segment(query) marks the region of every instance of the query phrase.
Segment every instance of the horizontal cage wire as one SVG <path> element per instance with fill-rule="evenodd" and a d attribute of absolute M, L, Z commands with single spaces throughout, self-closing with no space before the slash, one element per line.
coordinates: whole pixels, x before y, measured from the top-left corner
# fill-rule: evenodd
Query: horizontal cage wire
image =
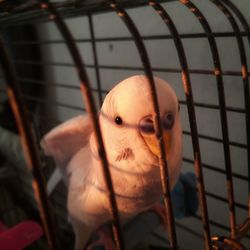
<path fill-rule="evenodd" d="M 104 182 L 103 186 L 108 204 L 109 223 L 101 226 L 109 232 L 115 249 L 249 249 L 250 207 L 250 95 L 249 87 L 250 39 L 250 6 L 247 0 L 170 0 L 166 1 L 148 0 L 125 0 L 31 1 L 27 0 L 13 1 L 2 0 L 0 4 L 0 26 L 1 30 L 0 47 L 0 164 L 0 250 L 13 248 L 10 241 L 5 241 L 5 235 L 13 234 L 29 221 L 36 222 L 38 237 L 30 240 L 28 249 L 80 249 L 78 236 L 74 234 L 76 227 L 67 207 L 67 185 L 59 178 L 51 184 L 58 162 L 47 156 L 40 143 L 44 135 L 56 126 L 78 115 L 89 115 L 91 122 Z M 123 80 L 133 75 L 146 75 L 150 96 L 147 101 L 152 105 L 154 130 L 158 151 L 158 168 L 162 191 L 162 212 L 167 215 L 164 224 L 155 213 L 148 211 L 140 213 L 125 223 L 118 195 L 104 136 L 99 123 L 102 112 L 98 112 L 110 90 Z M 161 110 L 155 76 L 165 79 L 172 86 L 179 100 L 183 142 L 183 151 L 181 173 L 175 187 L 171 186 L 171 169 L 164 137 L 165 129 L 161 121 Z M 95 242 L 99 229 L 94 232 L 88 244 Z M 90 249 L 101 249 L 95 245 Z M 62 144 L 71 143 L 66 139 Z"/>

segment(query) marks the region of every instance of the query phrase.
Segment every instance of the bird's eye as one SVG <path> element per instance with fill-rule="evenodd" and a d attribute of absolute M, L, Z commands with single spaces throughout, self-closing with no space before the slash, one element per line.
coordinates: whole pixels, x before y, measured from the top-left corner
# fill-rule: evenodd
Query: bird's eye
<path fill-rule="evenodd" d="M 153 134 L 155 133 L 154 124 L 152 116 L 149 115 L 149 116 L 144 117 L 140 122 L 140 127 L 139 125 L 140 131 L 144 134 Z"/>
<path fill-rule="evenodd" d="M 169 114 L 165 114 L 163 120 L 163 124 L 164 128 L 169 130 L 170 129 L 173 127 L 174 121 L 174 115 L 171 113 L 167 113 Z"/>
<path fill-rule="evenodd" d="M 117 116 L 116 118 L 115 116 L 115 123 L 118 125 L 122 125 L 123 122 L 121 117 Z"/>

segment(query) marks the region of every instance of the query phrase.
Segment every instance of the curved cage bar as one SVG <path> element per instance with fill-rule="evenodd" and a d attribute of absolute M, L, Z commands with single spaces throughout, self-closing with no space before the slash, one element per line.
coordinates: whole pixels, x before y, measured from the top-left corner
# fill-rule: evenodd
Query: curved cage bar
<path fill-rule="evenodd" d="M 237 23 L 235 19 L 231 13 L 224 4 L 219 1 L 215 0 L 209 0 L 217 6 L 226 17 L 230 23 L 231 26 L 235 33 L 235 34 L 237 41 L 239 52 L 242 69 L 241 73 L 244 87 L 245 106 L 246 128 L 247 142 L 248 162 L 248 175 L 250 172 L 249 162 L 250 158 L 250 143 L 249 145 L 250 139 L 250 106 L 249 79 L 247 74 L 248 70 L 245 47 L 244 46 L 243 40 L 240 34 L 240 30 Z M 249 181 L 249 188 L 250 186 L 250 179 Z M 250 203 L 250 199 L 249 198 L 248 203 Z"/>
<path fill-rule="evenodd" d="M 32 185 L 34 193 L 38 206 L 43 226 L 48 244 L 48 248 L 52 250 L 55 249 L 59 249 L 59 244 L 58 239 L 56 234 L 55 223 L 51 212 L 45 184 L 44 177 L 42 173 L 42 164 L 40 159 L 37 145 L 34 136 L 30 121 L 29 120 L 25 105 L 22 100 L 21 93 L 19 88 L 19 84 L 17 80 L 16 74 L 6 48 L 1 37 L 0 42 L 0 51 L 1 65 L 3 69 L 7 88 L 6 90 L 9 100 L 12 109 L 15 117 L 25 158 L 29 171 L 33 174 Z"/>
<path fill-rule="evenodd" d="M 194 162 L 195 170 L 198 182 L 199 197 L 202 208 L 202 218 L 203 224 L 204 234 L 206 245 L 206 249 L 212 249 L 210 239 L 210 232 L 208 214 L 206 201 L 205 194 L 204 180 L 202 170 L 202 164 L 201 160 L 199 143 L 195 112 L 194 108 L 194 104 L 192 92 L 192 87 L 190 79 L 188 66 L 183 46 L 177 30 L 172 20 L 165 9 L 159 4 L 155 1 L 149 1 L 149 5 L 151 5 L 161 17 L 168 27 L 173 37 L 174 41 L 177 51 L 182 71 L 182 78 L 184 90 L 186 97 L 186 99 L 188 110 L 191 133 L 193 148 L 194 157 L 195 161 Z"/>
<path fill-rule="evenodd" d="M 226 111 L 225 97 L 224 88 L 224 84 L 221 72 L 222 71 L 218 51 L 217 45 L 211 29 L 206 19 L 199 9 L 190 1 L 182 1 L 189 9 L 193 13 L 197 19 L 201 24 L 207 36 L 212 54 L 214 65 L 214 73 L 216 78 L 218 91 L 219 100 L 220 108 L 220 113 L 222 133 L 222 139 L 224 151 L 225 164 L 226 172 L 227 183 L 228 199 L 230 214 L 231 235 L 234 239 L 236 232 L 236 218 L 234 204 L 234 194 L 232 174 L 232 170 L 230 148 L 228 130 L 227 116 Z"/>
<path fill-rule="evenodd" d="M 216 42 L 211 29 L 206 19 L 199 9 L 190 1 L 184 3 L 196 17 L 201 24 L 205 32 L 206 32 L 212 54 L 215 70 L 214 68 L 214 73 L 216 77 L 218 91 L 220 108 L 220 113 L 222 129 L 222 140 L 224 149 L 224 153 L 226 173 L 227 182 L 228 198 L 229 208 L 230 212 L 230 216 L 231 234 L 234 239 L 236 230 L 236 221 L 234 203 L 235 203 L 234 198 L 234 193 L 232 176 L 231 153 L 230 155 L 229 140 L 228 129 L 226 109 L 225 98 L 224 88 L 224 84 L 223 79 L 221 73 L 222 70 L 217 47 Z"/>
<path fill-rule="evenodd" d="M 227 248 L 242 250 L 247 250 L 247 248 L 243 245 L 235 240 L 231 238 L 223 237 L 213 236 L 212 239 L 213 243 L 214 241 L 215 246 L 219 248 L 220 249 L 219 243 L 223 244 L 223 249 L 229 247 Z"/>
<path fill-rule="evenodd" d="M 250 27 L 245 17 L 244 16 L 235 4 L 230 0 L 219 0 L 228 6 L 235 14 L 240 21 L 246 33 L 246 36 L 248 40 L 250 46 Z"/>
<path fill-rule="evenodd" d="M 250 114 L 250 98 L 249 87 L 249 83 L 244 85 L 245 87 L 245 103 L 246 113 L 247 133 L 247 143 L 248 163 L 248 175 L 249 181 L 248 185 L 249 191 L 249 199 L 248 203 L 249 215 L 248 215 L 250 218 L 250 137 L 249 133 L 250 129 L 250 124 L 249 120 Z M 247 22 L 247 21 L 243 15 L 233 2 L 230 1 L 220 0 L 229 7 L 235 14 L 240 21 L 244 29 L 247 34 L 246 36 L 248 40 L 249 45 L 250 47 L 250 28 Z"/>
<path fill-rule="evenodd" d="M 97 54 L 96 41 L 95 37 L 94 28 L 92 17 L 92 15 L 88 15 L 89 26 L 91 37 L 91 42 L 93 51 L 94 61 L 94 66 L 96 75 L 97 85 L 97 89 L 99 102 L 99 106 L 101 107 L 103 100 L 102 95 L 102 91 L 100 77 L 99 67 Z"/>
<path fill-rule="evenodd" d="M 108 163 L 98 120 L 97 112 L 92 94 L 91 92 L 90 85 L 84 66 L 82 59 L 69 30 L 57 11 L 49 1 L 43 1 L 41 3 L 41 8 L 47 10 L 50 14 L 49 18 L 51 18 L 56 24 L 58 28 L 65 40 L 68 48 L 74 61 L 79 78 L 81 82 L 80 85 L 81 92 L 87 104 L 89 114 L 93 123 L 94 133 L 97 143 L 97 150 L 101 161 L 102 169 L 102 173 L 104 177 L 106 188 L 107 195 L 110 206 L 110 210 L 112 218 L 114 236 L 116 244 L 118 249 L 124 249 L 124 245 L 123 241 L 121 228 L 118 211 L 114 190 L 112 183 L 111 175 L 109 169 Z"/>
<path fill-rule="evenodd" d="M 118 16 L 122 18 L 129 31 L 133 37 L 139 53 L 141 61 L 143 65 L 145 74 L 147 76 L 151 92 L 151 96 L 155 113 L 155 117 L 153 119 L 155 124 L 156 130 L 156 136 L 158 140 L 158 145 L 160 149 L 160 156 L 159 160 L 161 179 L 163 191 L 163 195 L 167 216 L 167 228 L 169 237 L 170 247 L 172 249 L 177 249 L 177 242 L 175 228 L 173 212 L 171 199 L 170 192 L 170 188 L 168 171 L 166 157 L 165 149 L 163 140 L 162 127 L 160 120 L 159 108 L 156 91 L 153 74 L 147 52 L 141 37 L 135 25 L 132 20 L 124 9 L 118 5 L 117 5 L 115 1 L 108 1 L 112 9 L 116 11 Z"/>

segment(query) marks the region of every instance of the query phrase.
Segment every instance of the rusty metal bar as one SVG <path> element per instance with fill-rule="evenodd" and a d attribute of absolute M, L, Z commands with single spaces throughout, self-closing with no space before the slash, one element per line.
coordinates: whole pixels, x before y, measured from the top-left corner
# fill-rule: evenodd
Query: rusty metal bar
<path fill-rule="evenodd" d="M 58 239 L 56 233 L 53 217 L 50 210 L 50 206 L 48 198 L 46 191 L 46 187 L 44 178 L 42 172 L 42 166 L 37 146 L 32 129 L 25 106 L 23 102 L 21 97 L 21 93 L 14 68 L 12 64 L 6 48 L 3 44 L 2 39 L 0 39 L 0 52 L 3 71 L 5 78 L 7 87 L 6 91 L 15 117 L 19 132 L 20 138 L 22 145 L 28 169 L 32 172 L 33 176 L 32 185 L 34 192 L 35 197 L 37 202 L 46 237 L 48 244 L 48 248 L 52 250 L 60 249 Z"/>
<path fill-rule="evenodd" d="M 151 92 L 151 96 L 155 113 L 154 116 L 154 120 L 156 128 L 156 136 L 158 140 L 158 144 L 161 153 L 159 159 L 160 170 L 163 193 L 164 202 L 166 210 L 167 216 L 167 231 L 169 236 L 170 246 L 171 249 L 177 249 L 177 242 L 172 204 L 171 200 L 170 191 L 171 193 L 170 186 L 169 177 L 165 151 L 164 146 L 162 132 L 162 128 L 160 120 L 159 108 L 153 74 L 149 58 L 144 44 L 138 30 L 132 20 L 124 9 L 118 5 L 112 0 L 108 2 L 111 7 L 123 21 L 127 27 L 131 34 L 137 47 L 144 69 L 145 74 L 148 79 Z"/>
<path fill-rule="evenodd" d="M 13 46 L 27 46 L 40 45 L 42 46 L 48 44 L 64 44 L 65 42 L 64 40 L 58 39 L 52 39 L 50 40 L 38 40 L 40 41 L 33 40 L 29 40 L 13 41 L 12 40 L 10 44 Z M 115 42 L 132 41 L 133 39 L 132 37 L 124 36 L 120 36 L 118 37 L 97 37 L 95 38 L 95 42 Z M 172 39 L 172 35 L 143 35 L 141 36 L 143 40 L 159 40 Z M 205 38 L 207 37 L 206 33 L 179 33 L 180 37 L 180 38 L 184 39 L 197 38 Z M 231 37 L 235 36 L 234 32 L 215 32 L 213 33 L 214 37 Z M 90 38 L 78 38 L 73 40 L 77 43 L 89 43 L 93 40 Z M 249 35 L 245 32 L 241 32 L 241 36 L 247 36 Z"/>
<path fill-rule="evenodd" d="M 39 11 L 39 6 L 37 6 L 36 1 L 32 0 L 27 0 L 27 1 L 16 4 L 17 1 L 9 1 L 13 7 L 11 8 L 6 8 L 5 12 L 2 11 L 0 14 L 0 26 L 4 27 L 15 26 L 26 23 L 31 23 L 47 21 L 47 16 Z M 106 7 L 105 0 L 86 0 L 82 1 L 82 4 L 79 4 L 79 1 L 73 0 L 67 0 L 63 1 L 53 1 L 54 6 L 58 9 L 60 9 L 61 16 L 65 18 L 80 16 L 84 14 L 86 15 L 91 13 L 97 13 L 109 11 L 109 6 Z M 130 8 L 142 6 L 147 4 L 147 0 L 141 0 L 137 1 L 131 0 L 123 0 L 119 2 L 124 8 L 126 7 Z M 175 1 L 173 0 L 167 0 L 170 1 Z M 10 17 L 10 13 L 12 14 Z M 164 1 L 160 0 L 158 1 Z"/>
<path fill-rule="evenodd" d="M 213 109 L 217 110 L 219 109 L 219 105 L 210 104 L 198 102 L 194 102 L 194 106 L 197 107 L 208 109 Z M 62 106 L 74 109 L 74 108 L 80 110 L 84 110 L 84 108 L 63 103 L 57 102 L 49 101 L 47 102 L 52 103 L 58 106 Z M 240 113 L 244 114 L 245 113 L 245 109 L 234 107 L 228 106 L 227 108 L 226 106 L 226 111 L 234 112 L 236 113 Z M 59 87 L 71 89 L 78 89 L 81 87 L 72 86 L 64 84 L 58 84 L 49 85 L 48 83 L 47 87 Z M 243 144 L 235 142 L 232 142 L 232 146 L 233 145 L 246 148 L 247 146 Z M 179 99 L 179 104 L 182 105 L 186 105 L 187 103 L 186 101 L 180 100 Z M 37 98 L 37 101 L 45 103 L 46 101 L 45 99 Z M 108 90 L 103 89 L 100 91 L 104 94 L 108 94 Z M 93 88 L 91 88 L 91 91 L 93 92 L 97 92 L 100 90 Z M 35 97 L 27 96 L 26 97 L 26 98 L 32 100 L 30 99 L 35 100 Z M 42 82 L 38 83 L 40 82 L 36 80 L 34 80 L 34 84 L 42 84 Z M 23 78 L 17 78 L 20 79 L 20 82 L 25 83 L 22 79 Z M 214 140 L 218 140 L 216 141 L 222 140 L 214 138 Z M 203 135 L 203 137 L 208 137 L 210 136 Z M 27 82 L 29 81 L 29 83 L 31 82 L 30 80 L 27 80 Z"/>
<path fill-rule="evenodd" d="M 30 78 L 26 78 L 18 77 L 18 81 L 19 79 L 20 83 L 27 84 L 42 86 L 46 85 L 46 87 L 51 88 L 62 88 L 67 89 L 78 90 L 81 88 L 78 86 L 74 86 L 66 84 L 56 83 L 47 84 L 43 81 Z M 207 140 L 216 142 L 220 143 L 224 142 L 220 138 L 206 135 L 204 134 L 198 134 L 199 138 Z M 246 144 L 233 141 L 229 141 L 230 146 L 233 146 L 245 149 L 248 148 Z M 55 102 L 57 103 L 52 103 L 59 106 L 63 106 L 67 107 L 65 108 L 70 108 L 78 110 L 79 108 L 82 110 L 86 110 L 82 107 L 72 106 L 65 106 L 65 105 L 65 103 L 61 103 Z M 191 136 L 191 132 L 187 130 L 183 130 L 183 134 L 189 136 Z M 41 99 L 36 100 L 32 98 L 33 100 L 39 102 L 44 103 L 47 101 L 44 99 L 39 100 Z M 102 94 L 107 94 L 109 90 L 102 89 Z M 228 111 L 239 112 L 239 110 L 238 109 L 234 110 L 229 109 L 227 108 Z M 92 92 L 98 92 L 98 89 L 92 88 L 91 89 Z M 5 92 L 5 89 L 0 88 L 0 92 Z M 30 100 L 30 96 L 22 96 Z M 198 103 L 198 108 L 200 104 L 201 103 Z M 195 102 L 194 104 L 196 106 L 197 106 Z"/>
<path fill-rule="evenodd" d="M 248 172 L 250 175 L 250 164 L 249 166 L 250 158 L 250 101 L 249 84 L 249 80 L 247 75 L 248 67 L 247 62 L 246 53 L 243 40 L 241 36 L 240 35 L 240 30 L 238 25 L 234 17 L 225 5 L 221 2 L 217 0 L 209 0 L 211 1 L 217 6 L 226 17 L 230 23 L 235 33 L 235 34 L 237 41 L 239 52 L 241 63 L 241 71 L 244 89 L 245 100 L 246 118 L 246 126 L 247 142 L 248 162 Z M 248 216 L 250 216 L 250 196 L 249 199 L 248 203 L 249 207 L 249 212 Z M 249 191 L 250 189 L 250 181 L 249 183 Z"/>
<path fill-rule="evenodd" d="M 93 123 L 94 133 L 97 142 L 98 152 L 100 157 L 102 168 L 102 172 L 105 182 L 106 191 L 110 206 L 110 210 L 112 218 L 114 236 L 117 248 L 122 250 L 124 247 L 122 233 L 117 205 L 115 195 L 108 163 L 101 132 L 98 120 L 97 111 L 93 97 L 91 91 L 89 80 L 85 70 L 83 61 L 71 34 L 68 28 L 63 20 L 60 15 L 51 3 L 47 0 L 42 0 L 40 7 L 48 11 L 49 13 L 49 19 L 54 21 L 66 42 L 68 48 L 76 67 L 76 71 L 78 75 L 81 82 L 80 83 L 81 92 L 84 99 L 87 104 L 89 114 Z"/>
<path fill-rule="evenodd" d="M 219 0 L 228 6 L 235 14 L 240 21 L 245 31 L 244 33 L 245 33 L 247 40 L 248 38 L 249 46 L 250 44 L 250 28 L 248 22 L 244 16 L 235 4 L 230 0 Z M 241 30 L 240 33 L 242 34 Z"/>
<path fill-rule="evenodd" d="M 247 218 L 238 228 L 237 232 L 236 239 L 239 240 L 244 237 L 245 237 L 248 232 L 249 232 L 250 226 L 250 218 Z"/>
<path fill-rule="evenodd" d="M 246 115 L 247 138 L 247 144 L 248 164 L 248 175 L 249 179 L 248 186 L 249 193 L 248 204 L 249 210 L 248 217 L 250 217 L 250 99 L 249 84 L 244 84 L 245 103 Z M 240 21 L 247 35 L 247 37 L 249 45 L 250 45 L 250 28 L 247 21 L 241 12 L 234 3 L 229 0 L 220 0 L 229 7 L 235 14 Z"/>
<path fill-rule="evenodd" d="M 94 27 L 92 17 L 92 15 L 88 15 L 89 24 L 91 37 L 91 42 L 93 51 L 94 63 L 95 70 L 97 83 L 98 94 L 99 102 L 99 106 L 101 107 L 103 101 L 102 94 L 101 82 L 100 78 L 100 74 L 98 60 L 96 44 L 95 34 L 94 31 Z"/>
<path fill-rule="evenodd" d="M 202 166 L 204 168 L 220 173 L 224 175 L 225 174 L 225 170 L 218 168 L 218 167 L 203 163 Z M 240 174 L 234 173 L 233 172 L 233 177 L 237 178 L 243 181 L 248 181 L 248 177 L 245 176 Z M 189 158 L 183 157 L 183 161 L 191 164 L 194 164 L 194 160 L 193 160 Z"/>
<path fill-rule="evenodd" d="M 219 243 L 223 244 L 223 248 L 220 248 L 220 246 L 218 246 L 218 249 L 226 249 L 226 247 L 229 247 L 229 249 L 246 250 L 248 249 L 243 245 L 235 240 L 231 238 L 220 236 L 221 237 L 217 236 L 213 236 L 212 239 L 213 242 L 215 246 L 215 248 L 218 243 Z"/>
<path fill-rule="evenodd" d="M 47 102 L 55 105 L 67 108 L 79 110 L 85 110 L 85 108 L 58 102 L 52 101 L 46 101 L 45 99 L 28 96 L 23 96 L 27 99 L 43 103 Z M 219 109 L 219 105 L 205 104 L 207 103 L 194 102 L 194 106 L 197 107 L 209 109 L 215 109 L 215 110 Z M 52 85 L 46 85 L 50 88 L 51 87 L 59 87 L 78 90 L 81 88 L 77 87 L 63 84 L 54 84 L 54 86 Z M 226 107 L 226 111 L 245 114 L 245 110 L 240 108 L 228 107 Z M 218 138 L 205 135 L 199 135 L 200 137 L 212 140 L 219 142 L 222 142 L 222 140 Z M 229 142 L 231 145 L 239 147 L 246 148 L 248 147 L 244 144 L 235 142 Z M 185 101 L 179 100 L 180 105 L 185 105 L 188 103 Z M 98 92 L 98 89 L 92 88 L 91 89 L 92 92 Z M 102 90 L 103 95 L 104 94 L 108 94 L 108 90 Z M 38 85 L 41 83 L 42 85 L 42 82 L 37 81 L 33 83 Z M 20 79 L 22 78 L 17 78 L 21 80 L 19 82 L 26 83 Z M 186 135 L 188 131 L 184 131 L 187 132 Z"/>
<path fill-rule="evenodd" d="M 226 108 L 224 88 L 224 84 L 221 72 L 222 71 L 218 51 L 217 45 L 211 29 L 206 19 L 199 9 L 190 1 L 181 1 L 195 16 L 200 23 L 204 30 L 207 35 L 213 59 L 214 67 L 214 74 L 216 78 L 218 91 L 220 115 L 222 128 L 222 135 L 224 154 L 226 174 L 227 184 L 227 190 L 229 209 L 230 213 L 229 220 L 230 218 L 231 234 L 234 239 L 236 232 L 236 219 L 234 203 L 234 192 L 232 174 L 232 169 L 230 149 L 229 140 L 228 128 Z"/>
<path fill-rule="evenodd" d="M 70 63 L 62 62 L 42 62 L 27 60 L 15 60 L 14 58 L 13 62 L 16 64 L 29 64 L 33 66 L 37 65 L 50 66 L 70 67 L 74 67 L 74 64 Z M 143 67 L 132 66 L 104 65 L 99 65 L 99 69 L 103 69 L 122 70 L 133 70 L 138 71 L 143 70 Z M 180 73 L 182 69 L 176 68 L 166 68 L 152 67 L 152 70 L 156 72 Z M 214 75 L 214 70 L 194 69 L 190 69 L 188 73 L 193 74 Z M 241 72 L 239 71 L 233 71 L 229 70 L 231 71 L 222 71 L 222 75 L 238 76 L 242 76 Z M 90 64 L 85 64 L 85 68 L 94 68 L 94 65 Z M 247 76 L 250 76 L 250 72 L 246 72 Z"/>
<path fill-rule="evenodd" d="M 207 206 L 205 195 L 205 190 L 201 158 L 199 143 L 197 126 L 194 105 L 192 92 L 192 88 L 190 78 L 188 66 L 184 49 L 183 45 L 177 30 L 171 18 L 166 11 L 156 0 L 152 0 L 148 2 L 157 12 L 161 17 L 168 27 L 170 31 L 174 41 L 177 51 L 182 71 L 182 78 L 184 90 L 186 97 L 191 132 L 194 155 L 195 163 L 194 161 L 195 171 L 198 183 L 199 198 L 201 206 L 202 220 L 203 224 L 204 234 L 206 249 L 212 250 L 210 238 L 210 231 Z"/>
<path fill-rule="evenodd" d="M 62 103 L 54 101 L 47 100 L 42 98 L 36 97 L 25 95 L 23 93 L 22 97 L 26 100 L 30 100 L 31 101 L 45 104 L 45 103 L 56 106 L 65 108 L 72 109 L 80 111 L 86 111 L 86 108 L 67 104 L 66 103 Z"/>

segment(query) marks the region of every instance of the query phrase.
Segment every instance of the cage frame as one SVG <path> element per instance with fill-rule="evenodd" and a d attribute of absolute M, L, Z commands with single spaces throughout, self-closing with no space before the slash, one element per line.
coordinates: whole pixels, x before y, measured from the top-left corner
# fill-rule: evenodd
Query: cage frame
<path fill-rule="evenodd" d="M 24 17 L 23 24 L 27 21 L 25 12 L 37 12 L 41 14 L 39 21 L 48 17 L 56 23 L 67 44 L 76 65 L 80 80 L 82 93 L 87 101 L 95 129 L 95 132 L 99 147 L 99 154 L 102 160 L 103 173 L 105 177 L 114 228 L 114 234 L 118 249 L 124 249 L 118 212 L 104 147 L 96 115 L 96 108 L 94 103 L 88 78 L 84 70 L 85 66 L 77 49 L 73 38 L 62 18 L 71 16 L 66 9 L 73 6 L 83 15 L 87 12 L 90 26 L 92 47 L 94 52 L 94 66 L 97 77 L 97 88 L 100 104 L 102 100 L 97 57 L 92 19 L 92 15 L 99 6 L 98 11 L 115 11 L 124 21 L 137 45 L 146 75 L 149 80 L 156 117 L 157 136 L 161 152 L 161 177 L 164 193 L 166 211 L 169 215 L 173 214 L 171 205 L 167 166 L 162 136 L 161 126 L 159 120 L 159 108 L 155 91 L 152 71 L 145 47 L 142 38 L 137 30 L 135 25 L 126 12 L 124 8 L 149 5 L 155 9 L 167 25 L 171 33 L 169 38 L 173 38 L 175 43 L 182 69 L 173 69 L 174 71 L 182 73 L 183 86 L 187 101 L 181 104 L 187 104 L 193 144 L 195 170 L 198 182 L 198 188 L 202 211 L 206 249 L 212 249 L 212 242 L 225 241 L 229 244 L 235 245 L 235 240 L 239 240 L 250 228 L 250 221 L 248 217 L 241 226 L 236 226 L 233 191 L 232 171 L 229 146 L 233 144 L 246 148 L 248 153 L 248 179 L 250 175 L 250 117 L 249 73 L 248 69 L 242 35 L 247 36 L 250 46 L 250 28 L 240 11 L 230 0 L 209 0 L 215 4 L 228 19 L 234 31 L 232 34 L 236 36 L 242 67 L 242 72 L 222 72 L 214 34 L 201 11 L 190 0 L 180 0 L 181 3 L 187 6 L 201 24 L 208 39 L 214 62 L 214 71 L 196 71 L 205 74 L 212 74 L 216 77 L 218 89 L 223 139 L 218 141 L 223 142 L 228 188 L 228 199 L 230 211 L 231 236 L 227 237 L 211 237 L 210 234 L 202 167 L 199 144 L 200 135 L 198 133 L 195 115 L 195 106 L 202 106 L 202 103 L 194 103 L 192 95 L 192 86 L 189 75 L 193 71 L 188 69 L 188 65 L 185 59 L 185 52 L 181 43 L 181 36 L 176 29 L 170 17 L 160 4 L 165 1 L 150 0 L 146 1 L 141 0 L 136 2 L 125 0 L 119 2 L 113 1 L 95 1 L 94 6 L 88 1 L 67 1 L 61 4 L 51 4 L 48 0 L 36 1 L 29 1 L 25 4 L 15 7 L 6 13 L 0 15 L 0 25 L 5 25 L 10 15 L 14 16 L 8 25 L 15 25 L 15 17 Z M 18 80 L 5 46 L 4 42 L 0 40 L 0 53 L 7 85 L 7 91 L 18 125 L 24 148 L 27 153 L 28 165 L 34 175 L 33 187 L 37 198 L 49 245 L 51 249 L 59 249 L 58 244 L 52 239 L 54 223 L 49 212 L 49 206 L 41 171 L 41 166 L 35 141 L 29 121 L 18 85 Z M 231 108 L 225 106 L 225 96 L 223 86 L 223 78 L 225 74 L 242 76 L 245 98 L 245 110 Z M 226 110 L 246 113 L 247 145 L 242 145 L 229 141 Z M 168 229 L 171 249 L 177 249 L 177 241 L 174 226 L 173 216 L 169 216 Z M 227 7 L 235 14 L 242 24 L 245 31 L 241 32 L 233 16 Z M 39 11 L 40 8 L 49 11 L 49 15 Z M 249 199 L 248 209 L 250 215 L 250 197 Z M 250 181 L 248 181 L 250 192 Z M 212 104 L 211 108 L 215 108 Z"/>

